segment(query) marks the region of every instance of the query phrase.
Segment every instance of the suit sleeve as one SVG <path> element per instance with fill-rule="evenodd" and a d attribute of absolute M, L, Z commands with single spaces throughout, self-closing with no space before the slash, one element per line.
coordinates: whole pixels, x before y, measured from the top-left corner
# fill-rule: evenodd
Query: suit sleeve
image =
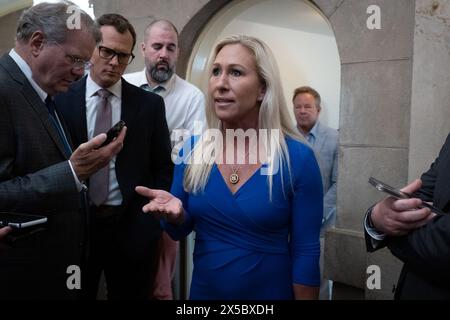
<path fill-rule="evenodd" d="M 71 193 L 77 193 L 76 186 L 68 161 L 61 162 L 35 172 L 22 176 L 18 176 L 15 172 L 15 156 L 17 147 L 23 147 L 26 142 L 21 141 L 17 141 L 12 119 L 11 114 L 5 101 L 1 98 L 0 103 L 0 176 L 0 210 L 25 210 L 36 207 L 44 208 L 46 203 L 50 204 L 55 198 L 55 196 Z M 32 147 L 30 142 L 30 146 L 25 147 Z"/>
<path fill-rule="evenodd" d="M 153 168 L 155 175 L 155 188 L 169 191 L 171 185 L 174 165 L 171 159 L 171 146 L 169 132 L 166 119 L 165 112 L 164 102 L 162 98 L 158 97 L 160 103 L 154 109 L 154 132 L 152 136 L 151 151 Z"/>
<path fill-rule="evenodd" d="M 426 225 L 410 233 L 406 236 L 390 238 L 388 246 L 393 254 L 418 273 L 425 271 L 428 276 L 436 275 L 436 277 L 445 278 L 450 281 L 450 274 L 448 271 L 450 267 L 450 216 L 446 215 L 437 217 Z M 419 192 L 423 201 L 432 201 L 434 194 L 434 189 L 436 182 L 443 155 L 449 152 L 450 144 L 449 136 L 440 152 L 438 157 L 431 166 L 429 170 L 421 176 L 423 184 Z"/>
<path fill-rule="evenodd" d="M 448 271 L 450 267 L 450 216 L 442 216 L 436 218 L 425 226 L 416 230 L 408 235 L 396 238 L 392 238 L 388 246 L 392 253 L 394 255 L 416 272 L 419 273 L 426 272 L 427 276 L 437 276 L 436 280 L 443 279 L 450 280 L 450 275 Z"/>
<path fill-rule="evenodd" d="M 440 151 L 438 156 L 432 164 L 427 172 L 424 173 L 421 177 L 422 182 L 422 186 L 418 193 L 421 199 L 428 202 L 432 202 L 434 197 L 434 190 L 438 175 L 438 169 L 440 166 L 440 162 L 444 155 L 449 152 L 450 144 L 450 135 L 449 135 Z"/>

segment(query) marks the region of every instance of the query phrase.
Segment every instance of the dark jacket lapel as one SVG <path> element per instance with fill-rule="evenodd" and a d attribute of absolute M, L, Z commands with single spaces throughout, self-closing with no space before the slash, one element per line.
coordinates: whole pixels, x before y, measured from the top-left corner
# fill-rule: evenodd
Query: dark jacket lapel
<path fill-rule="evenodd" d="M 85 97 L 86 93 L 86 76 L 72 85 L 67 93 L 60 96 L 55 97 L 58 112 L 62 114 L 63 118 L 67 119 L 67 127 L 70 134 L 74 149 L 75 149 L 82 143 L 87 142 L 87 131 L 86 108 L 86 101 Z M 66 125 L 65 121 L 64 125 Z"/>
<path fill-rule="evenodd" d="M 37 115 L 48 132 L 50 136 L 63 156 L 67 159 L 67 156 L 63 145 L 57 130 L 50 121 L 49 114 L 44 102 L 41 99 L 38 94 L 31 85 L 23 73 L 12 58 L 8 55 L 4 55 L 1 60 L 1 63 L 10 74 L 13 79 L 21 85 L 21 93 L 28 102 L 31 107 Z"/>
<path fill-rule="evenodd" d="M 448 169 L 450 164 L 450 144 L 446 144 L 443 151 L 439 156 L 439 164 L 437 170 L 437 180 L 435 184 L 434 191 L 434 197 L 433 201 L 435 205 L 441 209 L 446 212 L 450 211 L 450 170 Z"/>
<path fill-rule="evenodd" d="M 142 101 L 138 101 L 136 95 L 132 91 L 136 88 L 127 82 L 122 78 L 122 96 L 121 115 L 121 119 L 127 124 L 128 130 L 134 119 L 136 114 L 138 110 L 139 106 Z"/>

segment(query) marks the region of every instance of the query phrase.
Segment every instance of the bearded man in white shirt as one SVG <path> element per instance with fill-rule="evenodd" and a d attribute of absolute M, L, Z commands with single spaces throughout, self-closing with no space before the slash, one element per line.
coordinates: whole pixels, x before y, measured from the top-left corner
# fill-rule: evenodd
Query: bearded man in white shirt
<path fill-rule="evenodd" d="M 141 51 L 145 61 L 145 68 L 141 71 L 125 75 L 124 78 L 129 82 L 146 90 L 159 94 L 164 100 L 166 111 L 166 118 L 173 146 L 179 138 L 188 135 L 200 134 L 206 123 L 204 107 L 205 101 L 203 93 L 195 86 L 179 77 L 175 72 L 177 60 L 179 55 L 178 38 L 179 34 L 175 26 L 170 21 L 162 19 L 153 21 L 147 26 L 141 46 Z M 160 300 L 169 300 L 173 299 L 171 283 L 174 274 L 176 258 L 179 243 L 173 240 L 163 231 L 160 246 L 160 259 L 155 282 L 155 287 L 152 298 Z M 194 123 L 199 127 L 194 130 Z"/>

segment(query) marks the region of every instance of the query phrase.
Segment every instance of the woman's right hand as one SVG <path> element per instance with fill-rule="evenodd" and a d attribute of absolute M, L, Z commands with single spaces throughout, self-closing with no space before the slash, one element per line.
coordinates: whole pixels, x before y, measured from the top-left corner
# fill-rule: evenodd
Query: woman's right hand
<path fill-rule="evenodd" d="M 137 186 L 135 189 L 137 193 L 141 195 L 150 199 L 149 203 L 143 207 L 143 213 L 152 212 L 155 217 L 159 219 L 163 218 L 170 223 L 178 225 L 182 224 L 184 220 L 184 211 L 182 203 L 179 199 L 175 197 L 167 191 L 161 190 L 152 189 L 145 187 L 141 186 Z"/>

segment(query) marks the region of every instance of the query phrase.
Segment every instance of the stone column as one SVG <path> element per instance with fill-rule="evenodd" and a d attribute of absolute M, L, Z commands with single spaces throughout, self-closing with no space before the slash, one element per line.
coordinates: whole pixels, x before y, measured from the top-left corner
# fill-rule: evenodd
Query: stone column
<path fill-rule="evenodd" d="M 405 184 L 408 176 L 408 158 L 410 123 L 410 112 L 412 69 L 412 60 L 414 20 L 414 1 L 408 0 L 389 1 L 347 0 L 327 1 L 314 1 L 322 9 L 329 19 L 335 33 L 341 59 L 342 71 L 338 191 L 337 220 L 336 228 L 327 233 L 325 244 L 325 275 L 335 281 L 334 299 L 392 298 L 392 286 L 396 282 L 400 265 L 386 249 L 371 255 L 366 254 L 362 224 L 364 215 L 368 207 L 384 196 L 368 185 L 368 177 L 373 176 L 397 186 Z M 367 265 L 379 265 L 381 272 L 381 289 L 370 290 L 366 289 Z M 380 11 L 380 29 L 368 29 L 367 22 L 374 12 L 367 12 L 369 5 L 376 5 Z"/>
<path fill-rule="evenodd" d="M 17 26 L 17 22 L 24 9 L 31 7 L 33 2 L 32 0 L 23 0 L 15 1 L 10 0 L 6 1 L 2 1 L 0 4 L 0 56 L 7 52 L 14 47 L 15 43 L 15 37 Z"/>
<path fill-rule="evenodd" d="M 422 0 L 313 0 L 318 8 L 327 16 L 335 33 L 340 55 L 342 73 L 337 223 L 336 228 L 327 233 L 325 245 L 325 275 L 335 281 L 334 298 L 392 299 L 392 289 L 397 280 L 401 264 L 385 249 L 373 254 L 366 254 L 363 234 L 362 221 L 367 208 L 384 197 L 366 182 L 371 175 L 398 187 L 402 186 L 427 169 L 439 150 L 450 127 L 448 101 L 450 66 L 449 44 L 450 12 L 448 1 Z M 135 71 L 144 67 L 138 47 L 146 25 L 152 17 L 167 18 L 174 22 L 181 33 L 185 32 L 190 34 L 180 39 L 185 48 L 192 47 L 202 24 L 206 23 L 227 0 L 184 1 L 180 0 L 128 0 L 93 0 L 96 16 L 109 12 L 116 12 L 124 15 L 135 25 L 138 36 L 138 45 L 135 51 L 137 58 L 128 71 Z M 367 270 L 368 265 L 378 265 L 381 271 L 381 289 L 370 290 L 366 288 Z M 373 4 L 380 9 L 381 28 L 372 30 L 367 27 L 367 20 L 375 13 L 366 11 Z M 184 74 L 189 53 L 184 52 L 177 71 Z M 200 12 L 202 20 L 194 19 Z"/>
<path fill-rule="evenodd" d="M 409 168 L 408 181 L 414 180 L 427 170 L 432 162 L 437 156 L 450 130 L 450 103 L 449 99 L 450 87 L 450 5 L 449 1 L 424 0 L 416 0 L 415 32 L 414 39 L 414 57 L 412 87 L 411 116 L 410 144 L 409 155 Z"/>

